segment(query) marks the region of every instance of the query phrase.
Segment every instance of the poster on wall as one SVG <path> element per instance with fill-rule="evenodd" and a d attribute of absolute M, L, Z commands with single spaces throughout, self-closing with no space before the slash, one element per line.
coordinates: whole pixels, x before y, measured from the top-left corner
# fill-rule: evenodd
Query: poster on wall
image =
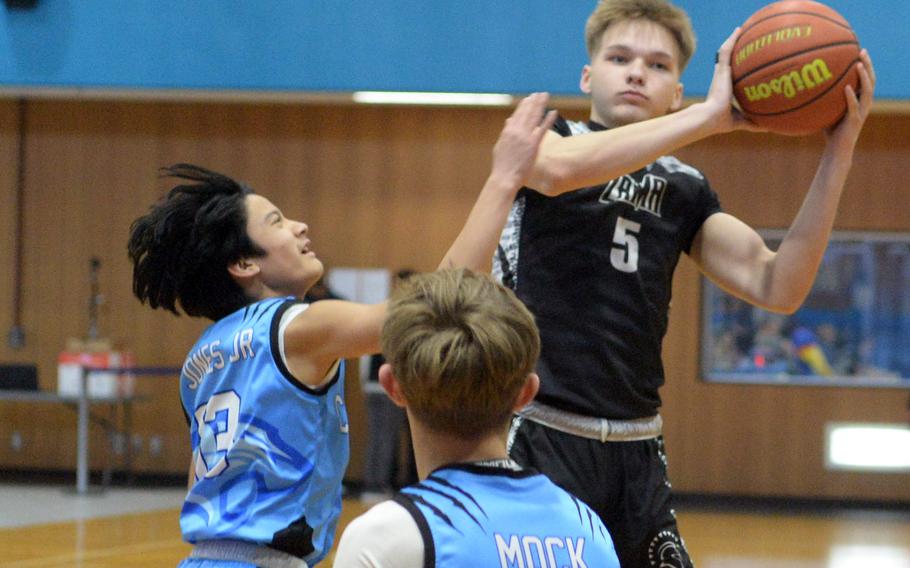
<path fill-rule="evenodd" d="M 707 279 L 703 280 L 701 369 L 704 380 L 711 382 L 764 384 L 854 386 L 910 388 L 910 234 L 871 232 L 836 232 L 832 236 L 812 289 L 802 306 L 792 315 L 777 314 L 757 308 L 722 291 Z M 761 231 L 769 247 L 776 251 L 783 237 L 782 231 Z"/>

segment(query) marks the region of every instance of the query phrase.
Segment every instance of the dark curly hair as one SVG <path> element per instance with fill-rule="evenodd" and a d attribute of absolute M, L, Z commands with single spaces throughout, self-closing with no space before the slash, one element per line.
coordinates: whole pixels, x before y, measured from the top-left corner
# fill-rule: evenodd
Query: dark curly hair
<path fill-rule="evenodd" d="M 133 292 L 138 299 L 153 308 L 164 308 L 180 316 L 179 307 L 186 315 L 217 320 L 250 303 L 250 299 L 228 273 L 227 266 L 243 258 L 261 256 L 266 253 L 250 239 L 246 231 L 247 217 L 245 197 L 255 192 L 251 188 L 226 176 L 195 165 L 181 163 L 160 169 L 161 176 L 178 178 L 196 183 L 177 185 L 170 190 L 166 197 L 151 207 L 149 212 L 132 223 L 127 252 L 133 265 Z"/>

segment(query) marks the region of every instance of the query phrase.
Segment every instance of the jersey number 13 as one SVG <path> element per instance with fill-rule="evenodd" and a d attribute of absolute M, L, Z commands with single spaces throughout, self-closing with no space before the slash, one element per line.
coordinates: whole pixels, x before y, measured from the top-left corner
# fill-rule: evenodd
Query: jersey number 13
<path fill-rule="evenodd" d="M 221 473 L 229 464 L 226 458 L 226 453 L 232 446 L 236 435 L 240 410 L 240 398 L 234 391 L 227 391 L 213 395 L 207 403 L 199 406 L 194 413 L 200 440 L 195 463 L 195 475 L 197 479 L 214 477 Z"/>

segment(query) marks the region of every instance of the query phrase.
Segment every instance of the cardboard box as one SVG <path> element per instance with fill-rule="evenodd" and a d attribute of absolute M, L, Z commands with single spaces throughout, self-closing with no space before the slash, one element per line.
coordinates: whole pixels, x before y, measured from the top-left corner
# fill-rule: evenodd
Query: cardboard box
<path fill-rule="evenodd" d="M 73 351 L 67 350 L 58 355 L 58 394 L 68 396 L 80 396 L 82 389 L 82 367 L 112 368 L 135 367 L 135 358 L 131 352 L 110 350 L 106 351 Z M 98 371 L 88 372 L 87 378 L 88 392 L 88 397 L 109 397 L 128 396 L 133 394 L 135 376 L 129 372 L 119 373 Z"/>

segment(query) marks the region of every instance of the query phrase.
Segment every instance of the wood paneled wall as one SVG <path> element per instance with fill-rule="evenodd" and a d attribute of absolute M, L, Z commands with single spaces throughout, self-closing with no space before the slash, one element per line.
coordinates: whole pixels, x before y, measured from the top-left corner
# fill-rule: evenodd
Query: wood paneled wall
<path fill-rule="evenodd" d="M 671 323 L 664 350 L 668 381 L 664 390 L 667 447 L 675 487 L 689 491 L 746 495 L 802 496 L 910 501 L 910 474 L 831 472 L 824 469 L 824 425 L 832 421 L 907 423 L 910 419 L 908 390 L 808 387 L 719 385 L 702 382 L 698 375 L 700 295 L 700 280 L 693 263 L 686 258 L 676 275 Z M 822 137 L 797 138 L 739 133 L 708 140 L 679 152 L 679 156 L 701 166 L 720 195 L 725 209 L 756 228 L 788 228 L 812 179 L 824 141 Z M 874 114 L 862 133 L 834 229 L 910 232 L 910 187 L 902 181 L 902 172 L 910 156 L 910 116 L 898 114 Z"/>
<path fill-rule="evenodd" d="M 508 112 L 503 109 L 379 108 L 375 107 L 37 100 L 28 103 L 24 229 L 25 240 L 23 317 L 28 345 L 19 351 L 0 344 L 0 361 L 38 362 L 42 388 L 56 387 L 56 358 L 68 338 L 84 336 L 88 325 L 88 261 L 93 255 L 101 259 L 102 334 L 136 353 L 140 365 L 179 365 L 204 323 L 149 310 L 132 298 L 125 246 L 130 223 L 167 189 L 167 183 L 156 179 L 156 167 L 179 161 L 198 163 L 242 179 L 277 203 L 287 215 L 308 222 L 314 247 L 328 266 L 433 268 L 458 231 L 488 171 L 492 145 Z M 907 391 L 707 385 L 698 378 L 699 277 L 687 259 L 677 273 L 671 326 L 664 348 L 669 380 L 663 390 L 671 471 L 676 489 L 696 492 L 910 500 L 909 476 L 834 473 L 823 470 L 823 426 L 827 420 L 907 421 Z M 822 138 L 797 138 L 739 133 L 704 141 L 677 154 L 706 171 L 728 211 L 757 227 L 786 227 L 796 213 L 822 147 Z M 910 116 L 878 113 L 871 118 L 861 141 L 836 226 L 841 229 L 910 230 L 910 189 L 899 174 L 910 153 Z M 75 460 L 75 418 L 62 408 L 0 403 L 0 468 L 23 467 L 71 468 Z M 135 408 L 140 447 L 137 464 L 143 471 L 185 472 L 187 438 L 175 378 L 138 378 L 138 390 L 153 397 Z M 17 146 L 17 102 L 0 102 L 0 259 L 0 331 L 5 336 L 12 322 L 12 236 Z M 363 451 L 365 421 L 355 381 L 349 381 L 355 452 Z M 20 432 L 25 444 L 21 452 L 10 449 L 11 432 Z M 160 438 L 162 453 L 149 455 L 149 437 Z M 350 475 L 360 476 L 356 458 Z M 104 441 L 94 432 L 97 449 Z"/>

